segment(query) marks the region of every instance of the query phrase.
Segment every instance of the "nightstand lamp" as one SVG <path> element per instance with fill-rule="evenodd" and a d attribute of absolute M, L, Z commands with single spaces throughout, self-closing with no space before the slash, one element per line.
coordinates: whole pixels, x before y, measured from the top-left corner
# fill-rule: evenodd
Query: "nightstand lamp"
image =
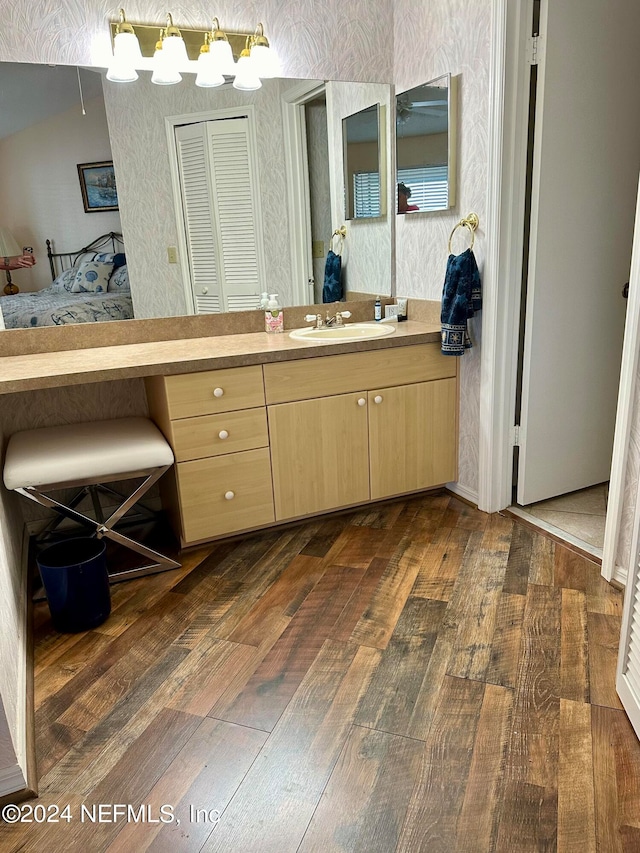
<path fill-rule="evenodd" d="M 21 255 L 22 252 L 11 232 L 7 228 L 0 226 L 0 256 L 6 259 L 12 256 Z M 19 289 L 12 281 L 10 270 L 6 270 L 6 278 L 7 282 L 4 288 L 4 295 L 13 295 L 19 293 Z"/>

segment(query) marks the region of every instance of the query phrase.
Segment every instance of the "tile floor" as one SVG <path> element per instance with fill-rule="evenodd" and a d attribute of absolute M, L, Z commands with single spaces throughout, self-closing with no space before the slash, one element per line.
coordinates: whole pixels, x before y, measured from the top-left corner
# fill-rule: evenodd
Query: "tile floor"
<path fill-rule="evenodd" d="M 589 488 L 526 506 L 517 506 L 520 511 L 541 521 L 543 529 L 567 534 L 568 540 L 581 546 L 600 557 L 603 545 L 608 491 L 608 483 L 603 483 Z"/>

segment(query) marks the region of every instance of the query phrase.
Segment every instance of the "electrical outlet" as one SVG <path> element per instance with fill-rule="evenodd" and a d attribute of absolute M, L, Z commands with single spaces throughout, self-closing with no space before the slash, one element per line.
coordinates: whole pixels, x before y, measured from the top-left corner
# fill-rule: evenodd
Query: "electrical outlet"
<path fill-rule="evenodd" d="M 385 319 L 394 316 L 398 316 L 399 310 L 399 306 L 395 304 L 389 304 L 384 306 L 385 312 Z"/>
<path fill-rule="evenodd" d="M 171 264 L 176 264 L 178 261 L 178 252 L 176 246 L 170 246 L 167 248 L 168 262 Z"/>
<path fill-rule="evenodd" d="M 325 254 L 325 245 L 323 241 L 312 241 L 312 255 L 314 259 L 323 258 Z"/>

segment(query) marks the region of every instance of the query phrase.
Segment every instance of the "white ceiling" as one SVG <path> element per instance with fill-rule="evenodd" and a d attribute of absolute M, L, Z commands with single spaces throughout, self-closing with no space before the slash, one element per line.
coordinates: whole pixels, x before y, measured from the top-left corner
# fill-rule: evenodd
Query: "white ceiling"
<path fill-rule="evenodd" d="M 81 110 L 80 90 L 78 80 L 79 72 L 83 98 L 85 102 L 102 94 L 102 79 L 100 73 L 87 69 L 78 69 L 74 66 L 52 66 L 1 62 L 0 67 L 0 139 L 9 136 L 43 120 L 70 109 L 75 105 Z"/>

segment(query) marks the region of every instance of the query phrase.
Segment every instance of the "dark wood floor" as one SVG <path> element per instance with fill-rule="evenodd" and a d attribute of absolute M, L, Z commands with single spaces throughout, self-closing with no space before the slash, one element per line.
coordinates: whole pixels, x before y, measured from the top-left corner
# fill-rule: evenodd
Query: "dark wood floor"
<path fill-rule="evenodd" d="M 479 512 L 443 493 L 186 553 L 183 570 L 114 586 L 112 617 L 100 627 L 80 636 L 53 633 L 45 603 L 36 607 L 36 694 L 40 800 L 50 813 L 69 804 L 70 822 L 5 826 L 0 829 L 2 851 L 172 851 L 241 853 L 435 851 L 563 851 L 640 852 L 640 747 L 615 694 L 614 679 L 622 595 L 601 580 L 598 566 L 513 520 Z M 115 816 L 111 804 L 131 804 L 136 815 Z M 180 822 L 158 823 L 163 804 Z M 105 804 L 102 823 L 91 822 L 94 804 Z M 147 823 L 132 821 L 146 805 Z"/>

